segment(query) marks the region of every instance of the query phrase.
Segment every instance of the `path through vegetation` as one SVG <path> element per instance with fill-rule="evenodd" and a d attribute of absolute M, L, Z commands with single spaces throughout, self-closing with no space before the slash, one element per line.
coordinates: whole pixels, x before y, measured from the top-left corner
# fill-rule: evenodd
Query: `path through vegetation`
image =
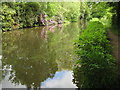
<path fill-rule="evenodd" d="M 120 44 L 120 36 L 119 36 L 115 34 L 110 30 L 109 29 L 108 35 L 110 40 L 113 47 L 113 52 L 112 52 L 114 57 L 117 59 L 118 70 L 120 73 L 120 54 L 119 56 L 120 50 L 119 46 Z"/>

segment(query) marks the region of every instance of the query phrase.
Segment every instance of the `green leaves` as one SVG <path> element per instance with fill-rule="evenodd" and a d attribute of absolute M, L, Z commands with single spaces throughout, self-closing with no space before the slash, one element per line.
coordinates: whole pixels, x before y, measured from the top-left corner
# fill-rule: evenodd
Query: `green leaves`
<path fill-rule="evenodd" d="M 2 21 L 3 25 L 2 26 L 2 30 L 5 31 L 13 29 L 16 29 L 13 27 L 17 27 L 15 26 L 19 25 L 18 28 L 31 27 L 35 26 L 39 26 L 38 15 L 40 15 L 40 13 L 48 14 L 47 15 L 47 16 L 46 20 L 50 20 L 51 19 L 57 21 L 57 20 L 62 21 L 63 21 L 64 18 L 66 20 L 63 22 L 68 21 L 77 21 L 80 14 L 79 9 L 80 9 L 79 7 L 79 3 L 73 3 L 69 2 L 71 3 L 59 2 L 3 2 L 2 5 L 3 8 L 1 10 L 2 14 L 1 18 L 2 16 Z"/>
<path fill-rule="evenodd" d="M 107 2 L 102 2 L 98 3 L 94 3 L 90 4 L 92 5 L 91 11 L 92 13 L 92 17 L 95 18 L 100 18 L 104 16 L 106 14 L 108 6 L 106 3 Z"/>
<path fill-rule="evenodd" d="M 2 29 L 3 31 L 10 30 L 12 29 L 12 25 L 14 22 L 13 15 L 16 13 L 15 10 L 14 11 L 11 7 L 10 9 L 9 6 L 8 6 L 3 3 L 2 10 L 2 16 L 1 14 L 2 22 Z"/>
<path fill-rule="evenodd" d="M 83 88 L 101 88 L 114 87 L 112 86 L 114 79 L 115 81 L 115 64 L 114 62 L 115 60 L 111 54 L 111 47 L 109 41 L 107 39 L 106 35 L 106 31 L 104 27 L 100 22 L 96 21 L 92 22 L 90 22 L 85 30 L 83 30 L 81 36 L 80 34 L 79 40 L 76 42 L 77 44 L 76 48 L 77 46 L 76 52 L 79 58 L 79 60 L 77 62 L 78 66 L 81 65 L 81 67 L 77 67 L 74 69 L 74 73 L 76 77 L 76 81 L 79 82 L 78 87 Z M 80 69 L 82 73 L 79 72 Z"/>

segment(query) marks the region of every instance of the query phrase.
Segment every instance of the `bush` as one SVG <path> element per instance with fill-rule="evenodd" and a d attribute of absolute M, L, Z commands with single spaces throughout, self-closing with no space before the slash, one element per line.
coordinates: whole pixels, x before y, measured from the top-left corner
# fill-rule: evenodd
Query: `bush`
<path fill-rule="evenodd" d="M 2 20 L 2 30 L 5 31 L 13 29 L 12 28 L 12 26 L 14 22 L 13 15 L 16 13 L 15 10 L 14 10 L 8 6 L 3 3 L 2 6 L 2 10 L 1 8 L 2 15 L 0 15 L 0 16 Z"/>
<path fill-rule="evenodd" d="M 83 30 L 81 35 L 80 35 L 79 39 L 76 43 L 77 48 L 76 49 L 76 53 L 78 54 L 79 60 L 78 59 L 77 64 L 74 70 L 75 84 L 77 81 L 77 86 L 81 88 L 105 88 L 112 87 L 115 80 L 115 61 L 111 54 L 111 47 L 109 41 L 107 39 L 106 35 L 106 31 L 104 27 L 100 22 L 96 21 L 92 22 L 90 22 L 85 30 Z"/>

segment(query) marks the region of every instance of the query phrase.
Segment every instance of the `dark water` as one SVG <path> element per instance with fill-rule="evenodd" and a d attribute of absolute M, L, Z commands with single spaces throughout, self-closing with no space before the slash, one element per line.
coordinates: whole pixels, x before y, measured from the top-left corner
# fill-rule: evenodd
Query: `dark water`
<path fill-rule="evenodd" d="M 2 40 L 3 44 L 3 54 L 2 63 L 4 71 L 3 70 L 2 87 L 5 88 L 17 88 L 32 87 L 51 88 L 73 88 L 77 86 L 72 82 L 73 76 L 72 70 L 76 59 L 76 57 L 74 53 L 74 47 L 73 49 L 74 40 L 77 39 L 79 32 L 79 28 L 77 23 L 70 23 L 72 24 L 55 26 L 43 27 L 28 28 L 26 29 L 16 30 L 4 33 L 3 34 Z"/>

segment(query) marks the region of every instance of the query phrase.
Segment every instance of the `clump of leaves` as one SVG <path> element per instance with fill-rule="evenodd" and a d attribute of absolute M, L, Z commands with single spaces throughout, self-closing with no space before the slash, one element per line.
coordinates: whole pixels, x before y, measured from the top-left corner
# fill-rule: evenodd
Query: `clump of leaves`
<path fill-rule="evenodd" d="M 4 31 L 11 30 L 12 29 L 12 25 L 14 22 L 13 15 L 16 13 L 14 9 L 13 11 L 13 9 L 8 7 L 7 5 L 3 4 L 2 8 L 3 7 L 1 10 L 2 14 L 1 16 L 2 22 L 2 30 Z"/>

